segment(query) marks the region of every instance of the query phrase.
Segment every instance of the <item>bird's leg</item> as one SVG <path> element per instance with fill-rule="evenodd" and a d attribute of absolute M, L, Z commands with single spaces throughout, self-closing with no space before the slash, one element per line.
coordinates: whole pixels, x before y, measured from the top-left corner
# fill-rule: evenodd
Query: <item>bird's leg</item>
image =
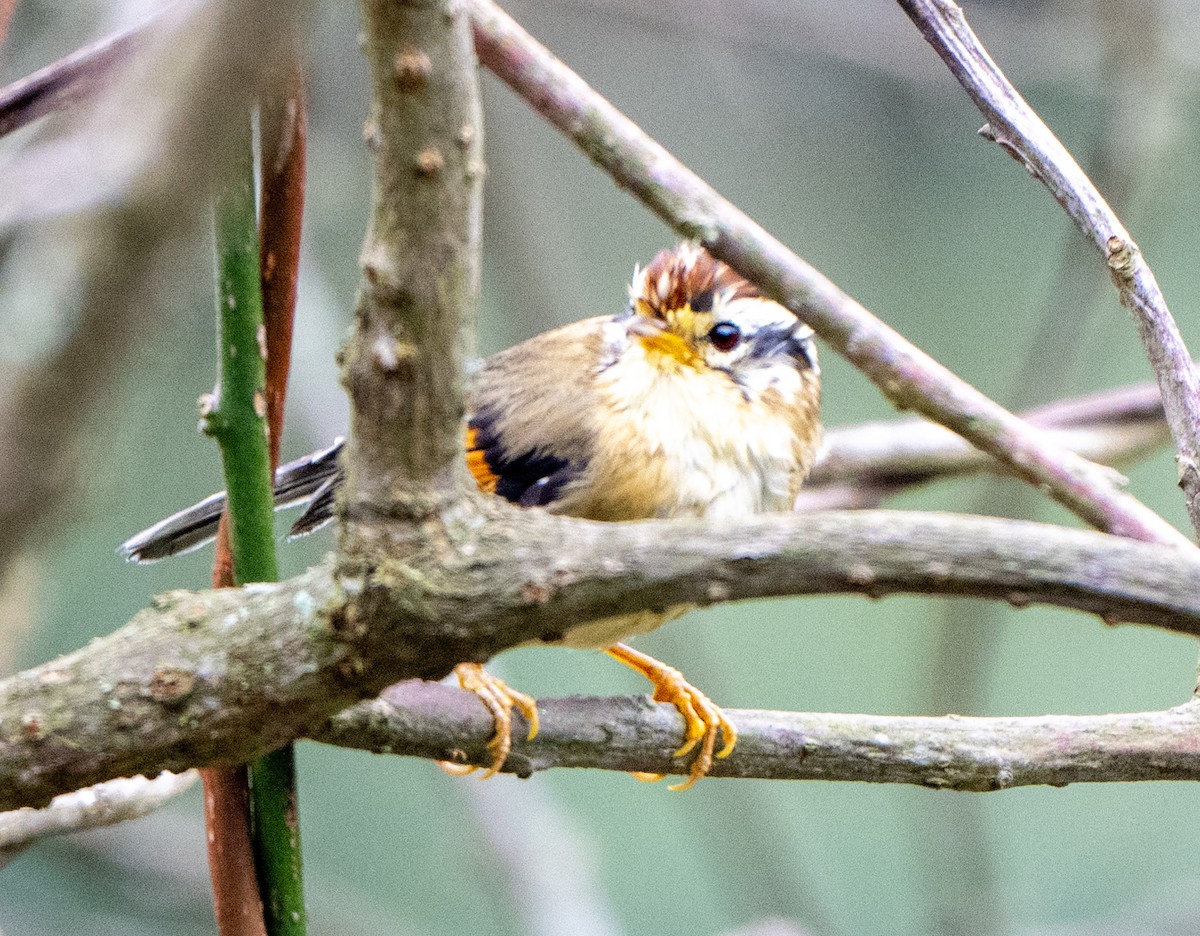
<path fill-rule="evenodd" d="M 607 654 L 644 675 L 655 686 L 654 701 L 673 703 L 683 717 L 685 725 L 684 743 L 674 754 L 678 757 L 686 755 L 699 744 L 700 748 L 693 761 L 687 779 L 669 788 L 673 790 L 686 790 L 710 771 L 715 757 L 726 757 L 732 752 L 737 740 L 737 730 L 721 710 L 703 693 L 687 682 L 678 670 L 625 644 L 618 643 L 604 650 Z M 714 753 L 718 732 L 723 736 L 724 744 L 719 752 Z M 662 779 L 652 775 L 638 775 L 640 779 Z"/>
<path fill-rule="evenodd" d="M 495 723 L 495 731 L 487 746 L 492 752 L 492 762 L 481 779 L 487 779 L 495 775 L 503 766 L 511 749 L 512 739 L 512 712 L 515 707 L 523 714 L 529 725 L 528 738 L 533 739 L 540 730 L 536 702 L 532 697 L 514 689 L 476 663 L 460 663 L 455 667 L 454 672 L 461 687 L 475 694 L 492 715 Z M 477 769 L 473 766 L 440 761 L 439 765 L 447 772 L 456 775 L 466 775 Z"/>

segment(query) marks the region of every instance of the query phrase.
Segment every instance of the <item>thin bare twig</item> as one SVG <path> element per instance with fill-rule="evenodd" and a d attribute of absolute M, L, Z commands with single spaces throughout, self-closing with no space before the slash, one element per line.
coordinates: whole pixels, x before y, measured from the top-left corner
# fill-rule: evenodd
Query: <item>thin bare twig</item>
<path fill-rule="evenodd" d="M 1200 726 L 1200 703 L 1192 702 L 1167 711 L 1123 714 L 1014 717 L 935 717 L 726 710 L 739 732 L 739 744 L 729 758 L 716 761 L 711 776 L 903 783 L 960 791 L 989 792 L 1035 784 L 1200 779 L 1200 751 L 1193 741 Z M 504 771 L 523 776 L 554 767 L 578 767 L 670 774 L 682 769 L 674 755 L 682 724 L 674 707 L 642 697 L 576 697 L 539 700 L 540 731 L 531 741 L 518 731 Z M 353 748 L 477 764 L 490 763 L 486 746 L 493 725 L 472 694 L 441 684 L 407 682 L 389 688 L 378 698 L 344 711 L 311 736 L 317 740 Z"/>
<path fill-rule="evenodd" d="M 190 771 L 179 774 L 164 772 L 151 780 L 144 777 L 120 778 L 56 797 L 49 805 L 41 809 L 24 808 L 0 814 L 0 866 L 20 851 L 42 838 L 118 823 L 146 815 L 158 809 L 171 799 L 191 788 L 197 778 L 197 773 Z"/>
<path fill-rule="evenodd" d="M 291 356 L 292 338 L 299 278 L 300 250 L 305 191 L 307 123 L 305 83 L 297 51 L 272 83 L 260 102 L 261 152 L 260 156 L 261 198 L 261 273 L 267 353 L 266 395 L 271 465 L 277 468 L 284 425 L 284 407 Z"/>
<path fill-rule="evenodd" d="M 1030 785 L 1161 780 L 1200 781 L 1200 753 L 1193 741 L 1200 728 L 1200 702 L 1191 702 L 1167 711 L 1120 714 L 1015 717 L 895 716 L 747 710 L 726 710 L 739 729 L 739 743 L 732 756 L 715 763 L 713 777 L 906 783 L 941 789 L 990 792 Z M 524 777 L 555 766 L 671 774 L 681 769 L 673 755 L 682 729 L 676 708 L 639 697 L 577 697 L 539 700 L 540 733 L 531 741 L 518 731 L 504 771 Z M 472 693 L 437 683 L 409 681 L 386 688 L 380 697 L 349 708 L 307 734 L 316 741 L 378 753 L 482 764 L 492 761 L 487 746 L 495 725 Z M 133 816 L 80 812 L 76 804 L 96 800 L 92 789 L 63 795 L 47 810 L 21 810 L 0 814 L 0 849 L 18 846 L 32 839 Z M 148 799 L 139 793 L 131 806 L 138 816 L 162 804 L 157 792 Z M 171 786 L 161 799 L 180 791 Z"/>
<path fill-rule="evenodd" d="M 837 484 L 857 489 L 856 496 L 871 501 L 877 494 L 963 472 L 999 469 L 997 462 L 945 428 L 922 418 L 860 424 L 828 429 L 824 447 L 800 497 L 803 501 L 824 496 L 824 489 Z M 1143 384 L 1060 401 L 1021 414 L 1028 422 L 1041 428 L 1060 445 L 1095 461 L 1114 466 L 1129 464 L 1150 454 L 1170 439 L 1154 384 Z"/>
<path fill-rule="evenodd" d="M 182 20 L 187 4 L 173 4 L 144 23 L 100 39 L 83 47 L 0 90 L 0 138 L 41 117 L 69 106 L 98 93 L 116 70 L 143 46 L 153 33 L 173 18 L 177 26 Z M 0 0 L 0 42 L 3 38 L 4 0 Z"/>
<path fill-rule="evenodd" d="M 1048 190 L 1102 254 L 1122 302 L 1133 314 L 1161 392 L 1166 418 L 1176 445 L 1180 479 L 1192 525 L 1200 534 L 1200 378 L 1154 276 L 1131 236 L 1079 165 L 998 68 L 968 24 L 959 6 L 951 0 L 899 0 L 900 4 L 989 121 L 981 132 L 1025 166 Z"/>

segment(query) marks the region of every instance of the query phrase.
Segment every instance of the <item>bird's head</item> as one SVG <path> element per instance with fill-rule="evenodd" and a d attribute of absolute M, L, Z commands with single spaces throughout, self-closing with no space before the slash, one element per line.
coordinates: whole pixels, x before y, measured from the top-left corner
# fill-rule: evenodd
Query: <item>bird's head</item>
<path fill-rule="evenodd" d="M 820 374 L 811 329 L 783 306 L 761 296 L 757 288 L 697 245 L 687 242 L 657 254 L 647 267 L 636 270 L 631 285 L 626 324 L 629 333 L 660 366 L 718 370 L 726 372 L 738 385 L 749 386 L 755 378 L 779 367 Z"/>

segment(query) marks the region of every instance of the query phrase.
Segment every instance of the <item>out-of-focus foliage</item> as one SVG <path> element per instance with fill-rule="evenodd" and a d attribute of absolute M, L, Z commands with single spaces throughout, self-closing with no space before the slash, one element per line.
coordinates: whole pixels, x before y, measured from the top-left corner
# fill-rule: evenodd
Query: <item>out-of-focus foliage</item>
<path fill-rule="evenodd" d="M 1098 933 L 1196 928 L 1189 826 L 1200 805 L 1193 787 L 1150 784 L 960 795 L 908 788 L 708 780 L 679 796 L 620 775 L 574 772 L 480 783 L 444 776 L 431 765 L 303 745 L 300 751 L 302 809 L 314 932 L 338 934 L 715 934 L 746 930 L 765 920 L 813 934 Z M 897 8 L 885 4 L 592 0 L 579 4 L 521 2 L 509 8 L 528 28 L 711 183 L 905 335 L 1001 401 L 1026 403 L 1147 378 L 1142 349 L 1102 270 L 1058 207 L 1021 168 L 974 134 L 982 119 Z M 1148 630 L 1107 629 L 1091 618 L 1050 610 L 1011 611 L 964 601 L 847 598 L 761 603 L 689 615 L 638 644 L 679 666 L 719 702 L 740 707 L 924 713 L 1092 712 L 1162 708 L 1185 700 L 1194 684 L 1195 643 Z M 1189 50 L 1200 36 L 1200 10 L 1140 3 L 1136 29 L 1121 21 L 1124 5 L 1010 0 L 968 7 L 977 31 L 1016 84 L 1106 189 L 1151 262 L 1193 348 L 1200 336 L 1188 311 L 1198 304 L 1200 138 Z M 36 558 L 31 622 L 10 662 L 26 665 L 76 647 L 122 623 L 158 590 L 207 582 L 207 552 L 145 569 L 121 565 L 113 549 L 122 538 L 220 483 L 215 447 L 195 433 L 195 399 L 214 379 L 209 257 L 198 218 L 194 263 L 162 275 L 169 325 L 147 336 L 88 440 L 86 489 Z M 550 326 L 620 307 L 629 271 L 674 237 L 493 80 L 485 80 L 485 286 L 478 349 L 485 354 Z M 352 310 L 370 167 L 360 134 L 367 99 L 354 4 L 319 3 L 307 50 L 312 103 L 306 248 L 285 455 L 296 455 L 341 430 L 344 409 L 331 358 Z M 199 800 L 193 797 L 148 820 L 39 847 L 0 871 L 0 929 L 9 934 L 211 933 Z M 12 80 L 155 5 L 23 0 L 0 60 L 0 80 Z M 499 660 L 504 675 L 536 695 L 643 691 L 644 685 L 597 654 L 529 649 Z M 903 496 L 902 507 L 1023 513 L 1071 523 L 1061 512 L 1005 483 L 964 480 Z M 62 292 L 40 292 L 6 266 L 0 272 L 0 334 L 17 336 L 57 319 Z M 848 365 L 825 355 L 826 416 L 834 424 L 884 416 L 888 407 Z M 1134 470 L 1132 491 L 1179 523 L 1184 515 L 1167 455 Z M 36 264 L 63 227 L 32 225 L 16 234 L 7 263 Z M 330 547 L 326 533 L 281 550 L 282 574 L 293 574 Z M 1 161 L 32 135 L 0 143 Z"/>

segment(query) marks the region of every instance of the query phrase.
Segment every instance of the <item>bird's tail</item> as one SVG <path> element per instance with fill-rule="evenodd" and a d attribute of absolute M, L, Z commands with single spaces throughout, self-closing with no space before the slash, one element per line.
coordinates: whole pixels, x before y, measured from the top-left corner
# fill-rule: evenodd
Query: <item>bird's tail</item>
<path fill-rule="evenodd" d="M 343 477 L 338 457 L 345 440 L 338 437 L 330 447 L 285 464 L 276 470 L 274 480 L 274 501 L 276 510 L 307 503 L 307 508 L 290 530 L 290 536 L 299 536 L 317 529 L 331 519 L 334 494 Z M 150 563 L 198 548 L 215 537 L 219 519 L 226 502 L 226 493 L 222 491 L 161 521 L 127 540 L 117 549 L 129 562 Z"/>

